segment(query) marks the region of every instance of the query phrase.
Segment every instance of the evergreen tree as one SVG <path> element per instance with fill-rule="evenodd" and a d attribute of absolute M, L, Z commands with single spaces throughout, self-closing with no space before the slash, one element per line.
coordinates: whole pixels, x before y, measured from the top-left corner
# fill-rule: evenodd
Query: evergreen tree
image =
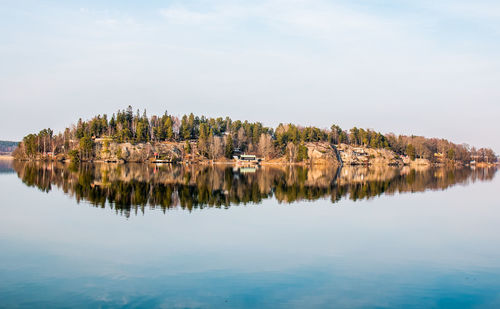
<path fill-rule="evenodd" d="M 296 160 L 297 162 L 301 162 L 308 159 L 308 151 L 307 147 L 303 144 L 300 144 L 298 147 L 296 156 Z"/>
<path fill-rule="evenodd" d="M 91 158 L 93 151 L 94 144 L 92 139 L 87 135 L 85 135 L 80 141 L 79 145 L 81 154 L 83 154 L 79 157 L 84 158 Z"/>
<path fill-rule="evenodd" d="M 407 155 L 412 159 L 410 160 L 415 160 L 416 156 L 415 148 L 412 144 L 408 144 L 406 150 Z"/>
<path fill-rule="evenodd" d="M 165 129 L 166 139 L 168 140 L 172 140 L 174 135 L 173 128 L 173 126 L 172 119 L 169 117 L 168 116 L 165 122 Z"/>
<path fill-rule="evenodd" d="M 231 134 L 227 135 L 225 149 L 225 154 L 226 158 L 232 158 L 233 153 L 234 151 L 233 140 Z"/>

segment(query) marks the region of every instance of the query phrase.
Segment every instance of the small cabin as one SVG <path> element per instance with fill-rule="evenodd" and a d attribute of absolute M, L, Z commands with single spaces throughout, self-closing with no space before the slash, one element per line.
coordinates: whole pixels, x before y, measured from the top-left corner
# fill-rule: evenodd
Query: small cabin
<path fill-rule="evenodd" d="M 240 155 L 239 160 L 244 161 L 257 161 L 257 157 L 254 155 Z"/>
<path fill-rule="evenodd" d="M 254 155 L 246 155 L 244 154 L 237 157 L 237 163 L 240 165 L 249 165 L 260 164 L 260 159 L 258 158 Z"/>

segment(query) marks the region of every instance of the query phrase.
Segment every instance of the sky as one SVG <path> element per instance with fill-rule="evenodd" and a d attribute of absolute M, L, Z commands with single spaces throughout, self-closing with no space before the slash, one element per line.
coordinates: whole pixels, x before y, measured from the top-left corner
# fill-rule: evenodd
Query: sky
<path fill-rule="evenodd" d="M 167 113 L 179 116 L 190 113 L 262 122 L 270 127 L 289 122 L 328 128 L 334 123 L 346 129 L 354 126 L 374 129 L 383 133 L 410 134 L 446 138 L 458 143 L 490 147 L 500 153 L 500 2 L 489 0 L 466 1 L 462 0 L 357 0 L 179 1 L 43 1 L 3 0 L 0 9 L 0 140 L 21 140 L 24 135 L 49 127 L 58 131 L 82 118 L 87 119 L 96 114 L 111 114 L 130 105 L 135 109 L 146 110 L 149 115 Z"/>

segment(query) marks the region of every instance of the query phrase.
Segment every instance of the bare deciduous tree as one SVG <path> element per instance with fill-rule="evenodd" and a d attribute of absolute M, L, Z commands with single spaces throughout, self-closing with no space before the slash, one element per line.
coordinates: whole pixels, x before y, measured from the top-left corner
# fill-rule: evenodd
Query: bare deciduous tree
<path fill-rule="evenodd" d="M 268 159 L 273 152 L 274 149 L 273 144 L 272 137 L 268 134 L 262 133 L 259 139 L 259 154 L 265 158 L 266 159 Z"/>

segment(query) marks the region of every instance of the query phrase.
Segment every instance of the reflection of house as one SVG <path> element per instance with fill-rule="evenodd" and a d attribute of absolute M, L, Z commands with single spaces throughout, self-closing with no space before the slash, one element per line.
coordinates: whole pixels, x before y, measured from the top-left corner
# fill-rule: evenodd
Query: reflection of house
<path fill-rule="evenodd" d="M 241 167 L 239 170 L 240 172 L 244 174 L 247 173 L 254 173 L 256 172 L 256 168 L 254 167 Z"/>

